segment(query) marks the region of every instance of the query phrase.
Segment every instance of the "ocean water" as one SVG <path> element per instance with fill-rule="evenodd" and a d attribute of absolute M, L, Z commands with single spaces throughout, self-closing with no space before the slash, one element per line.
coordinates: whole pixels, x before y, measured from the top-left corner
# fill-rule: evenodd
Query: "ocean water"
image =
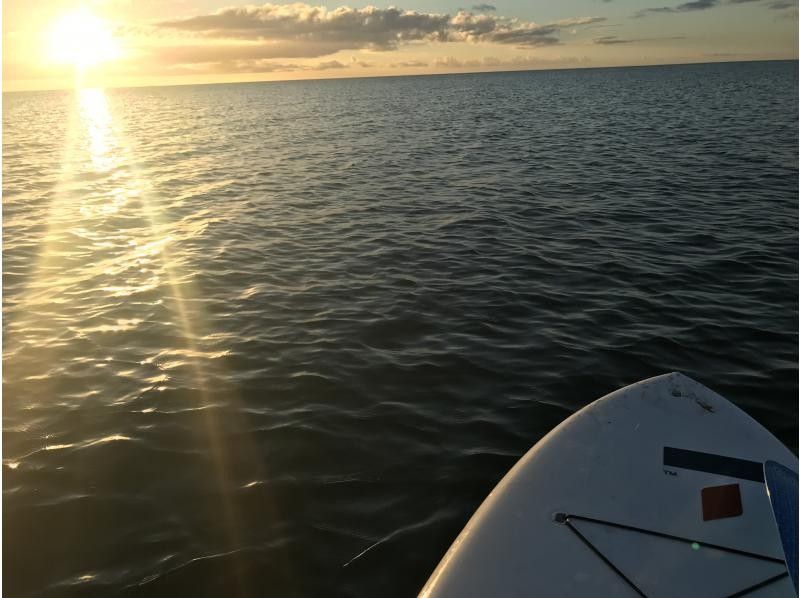
<path fill-rule="evenodd" d="M 520 455 L 564 418 L 605 393 L 649 376 L 679 369 L 734 401 L 796 451 L 798 375 L 798 71 L 796 61 L 683 66 L 8 94 L 3 95 L 3 579 L 7 596 L 411 596 L 418 591 L 475 508 Z"/>

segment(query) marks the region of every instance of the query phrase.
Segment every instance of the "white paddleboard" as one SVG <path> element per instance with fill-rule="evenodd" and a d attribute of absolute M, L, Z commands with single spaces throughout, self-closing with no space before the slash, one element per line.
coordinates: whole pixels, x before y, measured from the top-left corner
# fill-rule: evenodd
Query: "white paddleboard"
<path fill-rule="evenodd" d="M 630 596 L 698 598 L 745 596 L 756 598 L 795 596 L 764 484 L 763 463 L 769 459 L 797 471 L 799 461 L 780 441 L 732 403 L 678 372 L 642 381 L 607 395 L 571 416 L 535 445 L 498 484 L 459 535 L 421 592 L 422 597 L 505 597 Z"/>

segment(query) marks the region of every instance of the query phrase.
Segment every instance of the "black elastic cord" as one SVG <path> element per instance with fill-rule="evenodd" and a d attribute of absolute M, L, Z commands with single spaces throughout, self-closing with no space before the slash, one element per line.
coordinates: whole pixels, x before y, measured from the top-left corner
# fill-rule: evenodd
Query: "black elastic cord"
<path fill-rule="evenodd" d="M 773 577 L 767 579 L 759 583 L 749 587 L 734 594 L 729 595 L 727 598 L 739 598 L 773 583 L 782 579 L 787 576 L 788 576 L 788 572 L 784 572 Z"/>
<path fill-rule="evenodd" d="M 701 546 L 765 561 L 785 564 L 784 559 L 777 558 L 728 547 L 705 542 L 697 541 L 693 539 L 627 525 L 578 515 L 567 514 L 564 518 L 599 524 L 632 531 L 682 542 L 692 543 L 696 543 Z"/>
<path fill-rule="evenodd" d="M 565 525 L 593 552 L 605 563 L 640 596 L 647 598 L 643 592 L 572 524 L 570 520 L 583 521 L 603 525 L 682 542 L 693 543 L 710 548 L 759 560 L 785 564 L 784 560 L 738 549 L 697 541 L 687 538 L 613 522 L 583 516 L 564 513 L 555 513 L 554 520 Z M 788 575 L 788 571 L 783 572 L 728 596 L 727 598 L 739 598 L 782 579 Z"/>
<path fill-rule="evenodd" d="M 644 598 L 647 598 L 645 594 L 619 569 L 604 555 L 582 534 L 570 523 L 569 519 L 565 519 L 564 523 L 572 532 L 576 534 L 578 538 L 602 560 L 622 579 L 637 593 Z"/>

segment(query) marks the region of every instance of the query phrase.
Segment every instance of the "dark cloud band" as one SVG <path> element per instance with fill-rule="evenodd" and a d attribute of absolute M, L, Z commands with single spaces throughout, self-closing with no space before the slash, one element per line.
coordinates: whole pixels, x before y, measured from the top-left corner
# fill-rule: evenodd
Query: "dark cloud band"
<path fill-rule="evenodd" d="M 157 26 L 162 29 L 179 31 L 188 36 L 227 41 L 229 47 L 221 51 L 240 56 L 252 51 L 252 58 L 295 58 L 305 52 L 306 57 L 318 57 L 344 50 L 366 49 L 384 51 L 393 50 L 404 44 L 417 41 L 494 43 L 526 48 L 558 44 L 560 30 L 604 21 L 604 17 L 577 17 L 543 25 L 489 14 L 491 5 L 477 5 L 486 12 L 478 14 L 462 10 L 454 16 L 389 8 L 368 7 L 360 9 L 341 7 L 331 10 L 300 3 L 286 5 L 265 4 L 259 7 L 227 8 L 211 14 L 161 22 Z M 191 52 L 187 50 L 180 59 L 190 61 Z"/>

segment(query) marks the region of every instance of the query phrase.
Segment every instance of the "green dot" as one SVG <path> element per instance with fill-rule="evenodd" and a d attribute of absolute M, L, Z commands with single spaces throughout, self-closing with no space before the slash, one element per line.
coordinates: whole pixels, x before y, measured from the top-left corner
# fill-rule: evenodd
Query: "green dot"
<path fill-rule="evenodd" d="M 691 544 L 691 548 L 696 551 L 700 549 L 700 544 L 696 542 L 694 542 Z"/>

